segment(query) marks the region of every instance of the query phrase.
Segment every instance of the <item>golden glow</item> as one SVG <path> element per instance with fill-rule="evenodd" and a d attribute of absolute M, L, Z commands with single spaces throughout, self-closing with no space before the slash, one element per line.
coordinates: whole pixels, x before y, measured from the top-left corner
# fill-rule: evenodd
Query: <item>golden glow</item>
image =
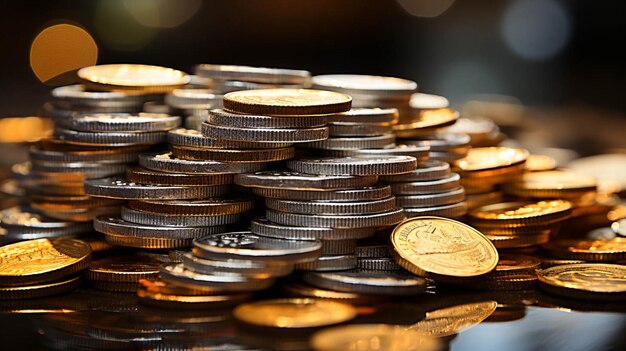
<path fill-rule="evenodd" d="M 123 0 L 124 5 L 130 14 L 143 26 L 155 28 L 173 28 L 181 25 L 191 18 L 199 9 L 202 5 L 202 0 Z"/>
<path fill-rule="evenodd" d="M 14 118 L 4 118 L 0 119 L 0 143 L 12 143 L 35 142 L 41 139 L 52 135 L 53 123 L 48 119 L 37 117 L 16 117 Z"/>
<path fill-rule="evenodd" d="M 32 43 L 30 51 L 30 66 L 34 73 L 41 82 L 47 82 L 65 73 L 70 72 L 86 66 L 90 66 L 96 64 L 98 55 L 98 48 L 95 41 L 88 32 L 77 26 L 69 24 L 58 24 L 46 28 L 38 34 Z"/>

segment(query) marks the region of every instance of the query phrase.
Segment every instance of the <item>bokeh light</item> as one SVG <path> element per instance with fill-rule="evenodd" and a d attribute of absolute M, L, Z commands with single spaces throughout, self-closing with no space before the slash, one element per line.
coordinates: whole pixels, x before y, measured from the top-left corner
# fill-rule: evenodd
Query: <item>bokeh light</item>
<path fill-rule="evenodd" d="M 411 15 L 418 17 L 423 17 L 430 18 L 437 17 L 441 15 L 451 7 L 455 0 L 397 0 L 397 2 L 405 11 Z"/>
<path fill-rule="evenodd" d="M 176 27 L 184 23 L 188 20 L 199 10 L 202 5 L 202 0 L 122 0 L 128 11 L 135 19 L 138 22 L 144 26 L 156 28 L 171 28 Z"/>
<path fill-rule="evenodd" d="M 47 83 L 60 76 L 66 73 L 71 72 L 83 67 L 96 64 L 98 56 L 98 48 L 96 42 L 87 31 L 75 25 L 69 24 L 58 24 L 47 27 L 36 36 L 31 45 L 30 52 L 30 67 L 38 79 L 42 82 Z"/>
<path fill-rule="evenodd" d="M 138 23 L 133 16 L 129 13 L 121 0 L 100 0 L 96 6 L 94 24 L 96 30 L 99 37 L 106 46 L 111 49 L 121 51 L 137 51 L 143 48 L 155 39 L 157 33 L 156 29 L 144 26 Z"/>
<path fill-rule="evenodd" d="M 571 37 L 572 25 L 568 10 L 560 3 L 550 0 L 516 0 L 507 8 L 502 21 L 502 34 L 507 45 L 513 52 L 524 59 L 542 61 L 550 58 L 562 51 Z"/>
<path fill-rule="evenodd" d="M 12 117 L 10 118 L 4 118 L 0 119 L 0 143 L 16 143 L 35 142 L 44 138 L 52 135 L 53 124 L 49 119 L 38 117 Z"/>

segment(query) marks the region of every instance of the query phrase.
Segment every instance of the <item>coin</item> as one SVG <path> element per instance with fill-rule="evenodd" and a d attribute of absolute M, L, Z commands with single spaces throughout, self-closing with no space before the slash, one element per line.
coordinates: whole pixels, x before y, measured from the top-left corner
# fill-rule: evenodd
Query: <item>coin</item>
<path fill-rule="evenodd" d="M 328 124 L 330 136 L 338 137 L 365 136 L 378 136 L 387 134 L 392 131 L 391 124 L 387 123 L 374 123 L 352 122 L 329 122 Z"/>
<path fill-rule="evenodd" d="M 222 226 L 235 223 L 241 220 L 241 213 L 205 216 L 182 216 L 175 214 L 166 214 L 143 211 L 133 209 L 123 206 L 120 213 L 120 217 L 124 220 L 128 222 L 151 226 L 193 227 L 214 226 Z"/>
<path fill-rule="evenodd" d="M 160 263 L 156 261 L 141 259 L 135 256 L 128 256 L 126 257 L 113 257 L 95 260 L 86 272 L 85 276 L 91 285 L 98 289 L 107 290 L 112 287 L 116 291 L 130 291 L 135 292 L 139 286 L 138 279 L 158 279 Z M 117 283 L 115 284 L 105 284 L 107 283 Z"/>
<path fill-rule="evenodd" d="M 503 185 L 503 189 L 505 193 L 522 197 L 545 198 L 558 198 L 567 199 L 580 197 L 586 193 L 595 191 L 597 188 L 596 180 L 592 177 L 574 173 L 567 171 L 544 171 L 542 172 L 533 172 L 524 174 L 517 180 Z"/>
<path fill-rule="evenodd" d="M 60 279 L 76 273 L 88 267 L 91 261 L 92 250 L 88 244 L 80 240 L 64 238 L 56 239 L 42 239 L 25 241 L 0 247 L 0 286 L 7 286 L 30 285 Z"/>
<path fill-rule="evenodd" d="M 317 258 L 321 253 L 322 244 L 318 241 L 306 241 L 284 240 L 258 236 L 248 232 L 233 232 L 209 235 L 194 241 L 195 254 L 200 257 L 211 259 L 226 259 L 230 258 L 237 259 L 270 260 L 281 262 L 303 262 L 312 260 Z"/>
<path fill-rule="evenodd" d="M 268 220 L 280 224 L 285 225 L 311 227 L 338 228 L 354 228 L 377 227 L 381 227 L 393 225 L 402 221 L 405 217 L 404 211 L 400 208 L 389 211 L 371 214 L 349 215 L 320 215 L 312 216 L 309 214 L 302 214 L 283 212 L 268 209 L 266 213 Z"/>
<path fill-rule="evenodd" d="M 151 92 L 165 92 L 189 83 L 190 79 L 185 73 L 173 69 L 156 66 L 129 64 L 109 64 L 86 67 L 79 69 L 77 73 L 78 77 L 84 81 L 88 87 L 97 90 L 137 90 Z"/>
<path fill-rule="evenodd" d="M 332 158 L 317 158 L 289 160 L 286 167 L 298 172 L 314 174 L 339 175 L 381 175 L 398 174 L 410 172 L 416 168 L 417 162 L 415 158 L 407 156 L 352 156 L 354 157 Z"/>
<path fill-rule="evenodd" d="M 243 150 L 241 149 L 211 149 L 187 147 L 172 145 L 170 148 L 174 156 L 182 159 L 193 160 L 206 160 L 232 162 L 272 162 L 286 160 L 294 157 L 295 151 L 293 147 Z"/>
<path fill-rule="evenodd" d="M 405 145 L 402 144 L 398 145 L 393 145 L 378 149 L 359 149 L 337 150 L 324 150 L 324 155 L 331 156 L 340 157 L 364 155 L 381 156 L 410 156 L 416 158 L 420 162 L 427 159 L 429 150 L 427 146 Z"/>
<path fill-rule="evenodd" d="M 403 222 L 395 228 L 391 236 L 392 243 L 396 260 L 404 268 L 418 275 L 433 274 L 437 276 L 468 277 L 477 276 L 491 272 L 496 267 L 498 260 L 498 253 L 492 243 L 482 234 L 475 229 L 465 224 L 453 220 L 426 216 L 409 219 Z"/>
<path fill-rule="evenodd" d="M 391 187 L 392 191 L 395 195 L 420 195 L 447 192 L 451 190 L 459 188 L 461 178 L 459 174 L 455 173 L 450 173 L 443 178 L 434 180 L 409 182 L 400 182 L 388 183 Z"/>
<path fill-rule="evenodd" d="M 243 304 L 234 309 L 233 314 L 237 319 L 245 323 L 261 327 L 284 328 L 313 328 L 342 323 L 352 319 L 357 315 L 356 309 L 349 305 L 337 302 L 314 299 L 300 298 L 293 298 L 291 299 L 284 299 L 266 300 Z"/>
<path fill-rule="evenodd" d="M 262 171 L 260 172 L 240 174 L 235 176 L 235 183 L 240 186 L 266 188 L 274 188 L 300 190 L 305 189 L 316 189 L 325 190 L 354 188 L 374 185 L 378 179 L 374 176 L 322 175 L 308 174 L 304 173 L 281 171 Z"/>
<path fill-rule="evenodd" d="M 166 132 L 150 132 L 146 133 L 126 132 L 88 132 L 65 129 L 60 128 L 56 128 L 54 134 L 59 139 L 72 144 L 91 146 L 113 146 L 118 147 L 138 145 L 145 145 L 156 144 L 165 142 L 167 136 Z"/>
<path fill-rule="evenodd" d="M 205 186 L 224 185 L 233 183 L 233 175 L 220 173 L 207 175 L 176 173 L 169 173 L 153 171 L 148 169 L 137 167 L 128 167 L 126 171 L 126 176 L 129 181 L 135 183 L 151 185 L 157 185 L 192 186 Z"/>
<path fill-rule="evenodd" d="M 228 93 L 224 96 L 224 109 L 232 112 L 267 115 L 309 115 L 330 114 L 344 112 L 350 110 L 352 98 L 348 95 L 329 91 L 306 89 L 260 89 L 256 90 L 239 91 Z"/>
<path fill-rule="evenodd" d="M 402 174 L 381 176 L 380 180 L 384 182 L 407 182 L 428 181 L 446 178 L 450 173 L 450 167 L 448 163 L 434 160 L 426 160 L 418 163 L 417 167 L 413 172 Z"/>
<path fill-rule="evenodd" d="M 331 137 L 324 140 L 303 144 L 300 146 L 309 148 L 329 150 L 346 150 L 369 149 L 373 149 L 382 148 L 394 145 L 395 137 L 392 133 L 379 136 L 361 137 Z"/>
<path fill-rule="evenodd" d="M 567 164 L 566 168 L 576 173 L 594 177 L 598 183 L 598 191 L 605 193 L 619 193 L 626 190 L 626 181 L 623 176 L 626 171 L 626 155 L 617 153 L 609 153 L 585 157 L 574 160 Z"/>
<path fill-rule="evenodd" d="M 274 283 L 274 279 L 254 279 L 238 274 L 225 273 L 215 274 L 203 274 L 194 272 L 185 268 L 182 263 L 175 263 L 162 266 L 160 272 L 161 279 L 176 286 L 180 286 L 192 289 L 203 290 L 211 293 L 227 291 L 231 292 L 263 290 L 269 287 Z"/>
<path fill-rule="evenodd" d="M 38 283 L 34 285 L 6 286 L 0 286 L 0 299 L 5 300 L 30 299 L 62 294 L 73 290 L 79 287 L 81 282 L 80 276 L 75 276 L 68 278 L 64 278 L 60 280 L 49 282 Z"/>
<path fill-rule="evenodd" d="M 91 230 L 91 223 L 79 223 L 54 219 L 43 216 L 27 208 L 11 207 L 0 211 L 0 227 L 7 229 L 3 239 L 10 241 L 17 241 L 35 239 L 50 238 L 64 236 L 70 236 L 85 233 Z"/>
<path fill-rule="evenodd" d="M 125 199 L 169 199 L 173 200 L 182 199 L 197 199 L 208 198 L 223 195 L 229 190 L 228 185 L 200 186 L 181 186 L 163 185 L 159 186 L 139 184 L 119 178 L 108 178 L 88 180 L 85 183 L 85 192 L 90 195 L 110 198 Z"/>
<path fill-rule="evenodd" d="M 540 171 L 548 171 L 553 170 L 557 168 L 557 161 L 553 158 L 549 156 L 545 155 L 541 155 L 531 154 L 526 161 L 525 166 L 526 170 L 533 172 Z"/>
<path fill-rule="evenodd" d="M 507 234 L 502 235 L 494 234 L 484 234 L 492 243 L 495 247 L 499 249 L 516 248 L 521 248 L 545 244 L 550 240 L 550 231 L 544 231 L 542 232 L 538 232 L 534 234 L 515 235 Z"/>
<path fill-rule="evenodd" d="M 549 201 L 527 202 L 509 202 L 493 204 L 484 206 L 470 212 L 470 221 L 474 224 L 478 224 L 482 227 L 490 226 L 493 227 L 521 227 L 547 225 L 553 224 L 567 219 L 571 214 L 573 206 L 569 201 L 559 200 L 553 200 Z"/>
<path fill-rule="evenodd" d="M 300 70 L 273 68 L 268 68 L 232 65 L 208 64 L 200 64 L 195 67 L 195 71 L 199 76 L 228 81 L 233 80 L 239 80 L 247 82 L 279 84 L 301 84 L 306 85 L 310 80 L 311 76 L 310 72 L 304 70 Z"/>
<path fill-rule="evenodd" d="M 403 271 L 367 271 L 357 270 L 334 272 L 308 272 L 303 275 L 304 281 L 314 286 L 337 291 L 367 294 L 390 295 L 404 296 L 405 295 L 416 295 L 424 292 L 426 287 L 426 281 L 422 278 L 407 273 Z"/>
<path fill-rule="evenodd" d="M 238 114 L 219 109 L 214 109 L 209 111 L 207 122 L 213 125 L 228 126 L 246 128 L 309 128 L 325 126 L 327 123 L 327 116 L 283 116 L 277 117 L 271 116 Z"/>
<path fill-rule="evenodd" d="M 311 340 L 314 349 L 318 351 L 356 350 L 367 351 L 379 350 L 398 351 L 412 351 L 416 350 L 425 351 L 432 351 L 440 349 L 440 343 L 437 339 L 427 335 L 419 331 L 408 330 L 404 327 L 396 325 L 380 324 L 353 324 L 337 327 L 324 329 L 314 334 Z"/>
<path fill-rule="evenodd" d="M 394 197 L 390 197 L 385 199 L 360 202 L 332 202 L 310 201 L 303 201 L 276 199 L 268 198 L 265 202 L 267 208 L 278 211 L 305 214 L 333 215 L 344 214 L 367 214 L 384 212 L 394 210 L 396 202 Z"/>
<path fill-rule="evenodd" d="M 266 164 L 250 162 L 244 163 L 238 163 L 214 161 L 202 160 L 186 160 L 177 158 L 171 153 L 166 153 L 160 154 L 145 154 L 139 156 L 139 165 L 145 168 L 157 171 L 177 173 L 202 174 L 229 173 L 245 173 L 258 171 L 266 168 Z"/>
<path fill-rule="evenodd" d="M 104 109 L 112 108 L 129 110 L 141 106 L 144 100 L 142 98 L 122 92 L 100 92 L 88 91 L 84 85 L 76 84 L 73 85 L 57 87 L 51 90 L 50 94 L 54 99 L 56 106 L 61 102 L 66 103 L 63 108 L 75 107 L 77 106 Z"/>
<path fill-rule="evenodd" d="M 364 270 L 385 271 L 394 271 L 402 269 L 392 258 L 386 257 L 373 257 L 369 258 L 359 258 L 357 263 L 358 269 Z"/>
<path fill-rule="evenodd" d="M 31 160 L 36 161 L 69 162 L 91 162 L 114 163 L 125 163 L 136 162 L 139 151 L 144 151 L 144 147 L 113 148 L 92 150 L 85 150 L 65 148 L 61 151 L 49 150 L 39 145 L 30 148 L 29 153 Z"/>
<path fill-rule="evenodd" d="M 245 81 L 225 80 L 227 81 L 219 80 L 213 80 L 211 85 L 212 89 L 223 93 L 227 93 L 236 91 L 247 90 L 265 89 L 284 88 L 288 88 L 292 89 L 297 88 L 307 88 L 311 85 L 308 81 L 304 83 L 300 84 L 292 83 L 262 83 Z"/>
<path fill-rule="evenodd" d="M 337 91 L 349 94 L 371 95 L 376 97 L 381 96 L 395 96 L 399 95 L 403 96 L 412 94 L 417 88 L 417 84 L 412 81 L 404 79 L 392 77 L 375 76 L 367 75 L 334 74 L 330 75 L 319 75 L 312 78 L 313 87 L 320 89 L 325 89 Z"/>
<path fill-rule="evenodd" d="M 329 122 L 340 122 L 363 123 L 384 123 L 393 124 L 397 123 L 398 117 L 398 110 L 394 108 L 354 108 L 349 111 L 327 117 Z"/>
<path fill-rule="evenodd" d="M 195 272 L 204 274 L 235 273 L 243 275 L 251 278 L 260 279 L 265 279 L 275 277 L 280 277 L 289 275 L 294 269 L 293 265 L 288 263 L 274 262 L 264 262 L 249 260 L 228 259 L 222 260 L 215 260 L 202 258 L 190 253 L 187 253 L 182 256 L 182 262 L 186 268 Z M 198 252 L 197 248 L 195 251 Z"/>
<path fill-rule="evenodd" d="M 203 136 L 201 132 L 197 130 L 178 128 L 168 132 L 168 140 L 169 144 L 193 147 L 212 148 L 230 148 L 245 149 L 286 147 L 293 145 L 290 143 L 269 143 L 254 141 L 239 141 L 211 139 Z"/>
<path fill-rule="evenodd" d="M 219 233 L 224 231 L 225 227 L 221 226 L 187 227 L 183 227 L 179 226 L 175 227 L 142 225 L 135 223 L 127 222 L 116 216 L 100 216 L 95 219 L 93 225 L 95 230 L 106 234 L 126 236 L 127 237 L 142 237 L 153 238 L 176 239 L 190 239 L 202 237 L 211 234 Z"/>
<path fill-rule="evenodd" d="M 498 305 L 496 301 L 485 301 L 453 306 L 435 310 L 426 313 L 426 318 L 419 322 L 408 327 L 408 330 L 419 331 L 431 336 L 440 337 L 452 336 L 470 328 L 480 323 L 489 317 L 496 309 Z"/>
<path fill-rule="evenodd" d="M 569 298 L 578 298 L 592 300 L 608 300 L 623 301 L 626 296 L 626 267 L 622 265 L 611 264 L 586 263 L 588 264 L 571 264 L 552 267 L 538 272 L 539 283 L 539 287 L 551 293 Z"/>
<path fill-rule="evenodd" d="M 447 108 L 449 105 L 449 101 L 445 97 L 437 95 L 422 93 L 413 93 L 409 103 L 411 108 L 416 109 L 434 109 Z"/>
<path fill-rule="evenodd" d="M 147 132 L 166 131 L 178 127 L 181 123 L 180 117 L 165 114 L 143 113 L 136 114 L 122 113 L 90 113 L 77 115 L 73 117 L 70 123 L 71 128 L 76 130 L 94 132 Z"/>
<path fill-rule="evenodd" d="M 482 147 L 480 148 L 474 148 L 470 149 L 465 157 L 455 162 L 455 165 L 464 172 L 478 172 L 512 166 L 518 164 L 526 162 L 529 155 L 528 151 L 524 149 L 504 147 Z"/>
<path fill-rule="evenodd" d="M 459 117 L 459 113 L 451 109 L 445 108 L 443 109 L 437 109 L 420 111 L 419 118 L 414 121 L 409 123 L 397 124 L 393 126 L 393 130 L 396 136 L 404 138 L 405 137 L 413 137 L 415 130 L 435 129 L 454 124 Z"/>
<path fill-rule="evenodd" d="M 132 201 L 128 203 L 129 207 L 136 210 L 157 213 L 165 215 L 192 216 L 216 216 L 242 213 L 248 211 L 253 208 L 254 204 L 251 199 L 243 198 L 227 198 L 229 199 L 213 198 L 215 199 L 199 200 L 172 201 L 152 200 Z"/>
<path fill-rule="evenodd" d="M 325 253 L 324 255 L 313 261 L 298 263 L 294 266 L 296 270 L 305 271 L 316 271 L 320 272 L 325 271 L 332 271 L 353 269 L 357 267 L 357 261 L 356 256 L 352 255 L 345 255 L 343 254 L 333 255 Z"/>
<path fill-rule="evenodd" d="M 576 260 L 609 262 L 622 260 L 626 259 L 626 238 L 617 237 L 609 240 L 591 240 L 563 239 L 551 242 L 543 247 L 552 257 L 563 259 L 572 259 Z"/>
<path fill-rule="evenodd" d="M 250 299 L 253 295 L 246 293 L 231 294 L 219 295 L 188 295 L 184 294 L 189 289 L 170 289 L 172 288 L 163 289 L 166 283 L 162 282 L 155 283 L 147 280 L 140 280 L 141 287 L 137 291 L 137 295 L 141 302 L 160 308 L 185 309 L 223 308 L 231 307 Z"/>
<path fill-rule="evenodd" d="M 166 104 L 174 108 L 184 110 L 203 110 L 219 108 L 222 104 L 223 94 L 216 94 L 213 90 L 207 89 L 184 89 L 176 89 L 170 92 L 165 96 L 164 100 Z"/>
<path fill-rule="evenodd" d="M 416 207 L 423 208 L 433 206 L 449 205 L 462 202 L 465 200 L 465 192 L 462 186 L 448 191 L 437 193 L 416 195 L 396 196 L 396 204 L 400 207 L 406 208 L 411 207 Z"/>
<path fill-rule="evenodd" d="M 356 254 L 358 258 L 371 258 L 388 257 L 390 256 L 389 249 L 388 245 L 384 245 L 372 244 L 369 245 L 365 244 L 359 244 L 356 250 Z"/>
<path fill-rule="evenodd" d="M 354 305 L 363 304 L 367 305 L 382 299 L 382 297 L 372 295 L 368 295 L 345 292 L 338 292 L 338 291 L 322 289 L 304 284 L 290 283 L 282 286 L 283 290 L 290 296 L 335 300 L 337 301 L 349 303 Z"/>
<path fill-rule="evenodd" d="M 239 127 L 234 127 L 215 125 L 203 122 L 201 128 L 202 134 L 206 137 L 213 139 L 242 142 L 250 142 L 254 141 L 268 143 L 301 143 L 318 141 L 328 138 L 328 127 L 298 128 L 261 128 Z"/>
<path fill-rule="evenodd" d="M 408 207 L 403 209 L 407 217 L 410 218 L 418 216 L 434 216 L 452 218 L 460 219 L 462 217 L 467 213 L 467 204 L 464 202 L 465 201 L 446 205 L 433 206 L 427 207 Z"/>
<path fill-rule="evenodd" d="M 250 225 L 250 229 L 252 233 L 262 236 L 271 237 L 280 239 L 297 240 L 338 240 L 359 239 L 373 236 L 375 232 L 375 228 L 371 227 L 367 228 L 332 228 L 310 227 L 299 227 L 280 225 L 269 221 L 263 218 L 259 218 L 251 221 Z"/>
<path fill-rule="evenodd" d="M 376 186 L 360 188 L 328 191 L 308 190 L 285 189 L 253 188 L 253 192 L 258 195 L 269 198 L 277 198 L 295 200 L 343 201 L 363 201 L 387 198 L 392 195 L 390 186 L 377 185 Z"/>

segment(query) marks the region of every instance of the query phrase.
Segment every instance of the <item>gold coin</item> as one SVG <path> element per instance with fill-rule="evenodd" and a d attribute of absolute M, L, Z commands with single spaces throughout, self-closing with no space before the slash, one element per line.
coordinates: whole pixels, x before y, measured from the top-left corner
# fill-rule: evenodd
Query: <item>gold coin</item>
<path fill-rule="evenodd" d="M 567 169 L 577 173 L 592 176 L 597 179 L 599 192 L 608 193 L 618 193 L 626 190 L 626 160 L 626 154 L 604 154 L 591 156 L 574 160 L 566 165 Z"/>
<path fill-rule="evenodd" d="M 0 287 L 0 300 L 13 300 L 38 298 L 65 293 L 73 290 L 79 287 L 81 282 L 80 276 L 72 276 L 74 277 L 64 279 L 59 281 L 40 283 L 32 285 L 12 286 L 4 286 Z"/>
<path fill-rule="evenodd" d="M 111 257 L 97 260 L 93 262 L 86 273 L 86 277 L 90 282 L 97 281 L 102 281 L 114 283 L 129 283 L 136 284 L 139 279 L 145 279 L 156 278 L 159 276 L 160 264 L 159 262 L 141 258 L 142 257 L 129 256 L 125 257 Z"/>
<path fill-rule="evenodd" d="M 314 298 L 326 299 L 349 303 L 352 304 L 366 304 L 375 302 L 385 298 L 374 295 L 367 295 L 349 292 L 342 292 L 324 289 L 302 284 L 292 283 L 287 285 L 282 286 L 283 290 L 290 296 Z"/>
<path fill-rule="evenodd" d="M 589 261 L 617 261 L 626 259 L 626 238 L 617 237 L 617 238 L 602 240 L 588 240 L 566 239 L 551 242 L 543 248 L 548 252 L 551 257 L 563 259 L 569 259 Z"/>
<path fill-rule="evenodd" d="M 318 115 L 331 114 L 349 111 L 351 107 L 352 99 L 349 95 L 328 91 L 308 89 L 259 89 L 233 92 L 226 94 L 223 101 L 224 109 L 237 113 L 243 113 L 267 115 L 281 115 L 285 116 L 294 115 Z"/>
<path fill-rule="evenodd" d="M 550 225 L 566 219 L 571 215 L 573 206 L 570 202 L 562 200 L 553 200 L 551 201 L 540 201 L 531 203 L 525 202 L 509 202 L 487 205 L 479 208 L 469 213 L 470 221 L 474 224 L 480 224 L 481 227 L 520 227 Z"/>
<path fill-rule="evenodd" d="M 454 124 L 459 117 L 459 113 L 452 109 L 444 108 L 442 109 L 424 110 L 420 111 L 417 118 L 410 123 L 397 124 L 393 126 L 393 130 L 399 137 L 404 137 L 404 132 L 408 132 L 409 135 L 405 135 L 408 137 L 412 136 L 411 132 L 415 130 L 419 130 L 444 127 L 445 126 Z"/>
<path fill-rule="evenodd" d="M 241 305 L 236 308 L 233 313 L 236 318 L 241 321 L 253 325 L 265 327 L 284 328 L 308 328 L 319 327 L 341 323 L 353 319 L 357 314 L 355 308 L 349 305 L 337 302 L 316 299 L 302 298 L 294 298 L 292 299 L 279 299 L 260 301 Z"/>
<path fill-rule="evenodd" d="M 605 299 L 623 301 L 626 297 L 626 266 L 614 264 L 607 264 L 589 263 L 587 264 L 573 264 L 556 266 L 540 271 L 538 275 L 539 282 L 539 286 L 546 291 L 563 296 L 568 297 L 607 300 Z"/>
<path fill-rule="evenodd" d="M 169 68 L 157 66 L 134 64 L 109 64 L 107 65 L 98 65 L 83 68 L 77 71 L 78 76 L 91 88 L 102 90 L 141 90 L 151 92 L 166 92 L 182 86 L 190 82 L 190 77 L 183 72 Z"/>
<path fill-rule="evenodd" d="M 485 301 L 459 305 L 440 309 L 426 313 L 426 317 L 421 321 L 408 327 L 408 330 L 420 331 L 428 335 L 436 337 L 443 337 L 457 334 L 462 331 L 470 328 L 480 323 L 489 317 L 497 308 L 497 301 Z"/>
<path fill-rule="evenodd" d="M 498 254 L 493 244 L 479 231 L 463 223 L 449 219 L 431 216 L 410 218 L 399 224 L 392 232 L 391 239 L 396 259 L 402 267 L 418 275 L 434 274 L 438 276 L 467 277 L 477 276 L 491 272 L 496 267 L 498 260 Z"/>
<path fill-rule="evenodd" d="M 500 147 L 482 147 L 470 149 L 465 157 L 456 161 L 456 165 L 462 172 L 473 172 L 489 170 L 507 167 L 519 164 L 526 162 L 529 155 L 527 150 L 518 148 Z"/>
<path fill-rule="evenodd" d="M 518 248 L 528 247 L 533 246 L 539 245 L 547 243 L 550 239 L 549 233 L 544 232 L 532 235 L 524 234 L 526 235 L 500 235 L 484 234 L 497 249 Z"/>
<path fill-rule="evenodd" d="M 530 273 L 534 274 L 536 270 L 540 268 L 542 263 L 539 259 L 532 256 L 521 255 L 513 254 L 501 254 L 499 260 L 499 261 L 494 271 L 489 275 L 507 275 L 519 273 Z"/>
<path fill-rule="evenodd" d="M 64 238 L 56 239 L 41 239 L 25 241 L 0 247 L 0 286 L 28 285 L 55 280 L 71 275 L 88 267 L 91 261 L 92 250 L 88 244 L 80 240 Z"/>
<path fill-rule="evenodd" d="M 556 169 L 557 165 L 557 161 L 553 158 L 549 156 L 543 155 L 529 155 L 526 161 L 525 166 L 526 170 L 531 172 L 542 171 L 548 171 Z"/>
<path fill-rule="evenodd" d="M 311 343 L 314 349 L 318 351 L 342 351 L 346 350 L 371 351 L 379 350 L 392 351 L 432 351 L 440 349 L 440 342 L 435 338 L 416 330 L 409 330 L 403 326 L 386 324 L 354 324 L 344 326 L 329 328 L 325 329 L 314 334 L 311 339 Z"/>
<path fill-rule="evenodd" d="M 214 295 L 177 286 L 173 286 L 162 281 L 151 281 L 143 279 L 139 281 L 140 286 L 137 291 L 137 295 L 143 303 L 160 307 L 169 307 L 178 309 L 185 308 L 220 308 L 233 306 L 251 298 L 252 294 L 248 293 L 244 293 L 221 295 Z"/>
<path fill-rule="evenodd" d="M 522 197 L 547 198 L 576 198 L 588 193 L 596 190 L 596 180 L 592 177 L 566 171 L 558 171 L 554 171 L 532 172 L 524 174 L 514 181 L 510 183 L 504 184 L 503 189 L 506 193 Z"/>

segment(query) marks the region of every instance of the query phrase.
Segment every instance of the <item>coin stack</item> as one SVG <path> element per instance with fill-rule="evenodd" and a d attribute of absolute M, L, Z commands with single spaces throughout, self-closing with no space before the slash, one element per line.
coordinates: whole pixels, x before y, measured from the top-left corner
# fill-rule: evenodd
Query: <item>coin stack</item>
<path fill-rule="evenodd" d="M 232 65 L 208 64 L 200 64 L 195 67 L 195 72 L 198 77 L 208 79 L 207 84 L 214 91 L 218 93 L 225 94 L 231 92 L 245 90 L 286 88 L 291 89 L 307 88 L 311 86 L 311 76 L 310 72 L 303 70 L 299 70 L 275 68 L 268 68 Z"/>
<path fill-rule="evenodd" d="M 208 114 L 208 110 L 222 108 L 223 94 L 218 93 L 213 90 L 207 89 L 197 89 L 184 88 L 174 90 L 166 95 L 164 101 L 171 110 L 169 113 L 179 115 L 184 118 L 184 126 L 189 129 L 200 130 L 201 123 L 207 120 Z"/>

